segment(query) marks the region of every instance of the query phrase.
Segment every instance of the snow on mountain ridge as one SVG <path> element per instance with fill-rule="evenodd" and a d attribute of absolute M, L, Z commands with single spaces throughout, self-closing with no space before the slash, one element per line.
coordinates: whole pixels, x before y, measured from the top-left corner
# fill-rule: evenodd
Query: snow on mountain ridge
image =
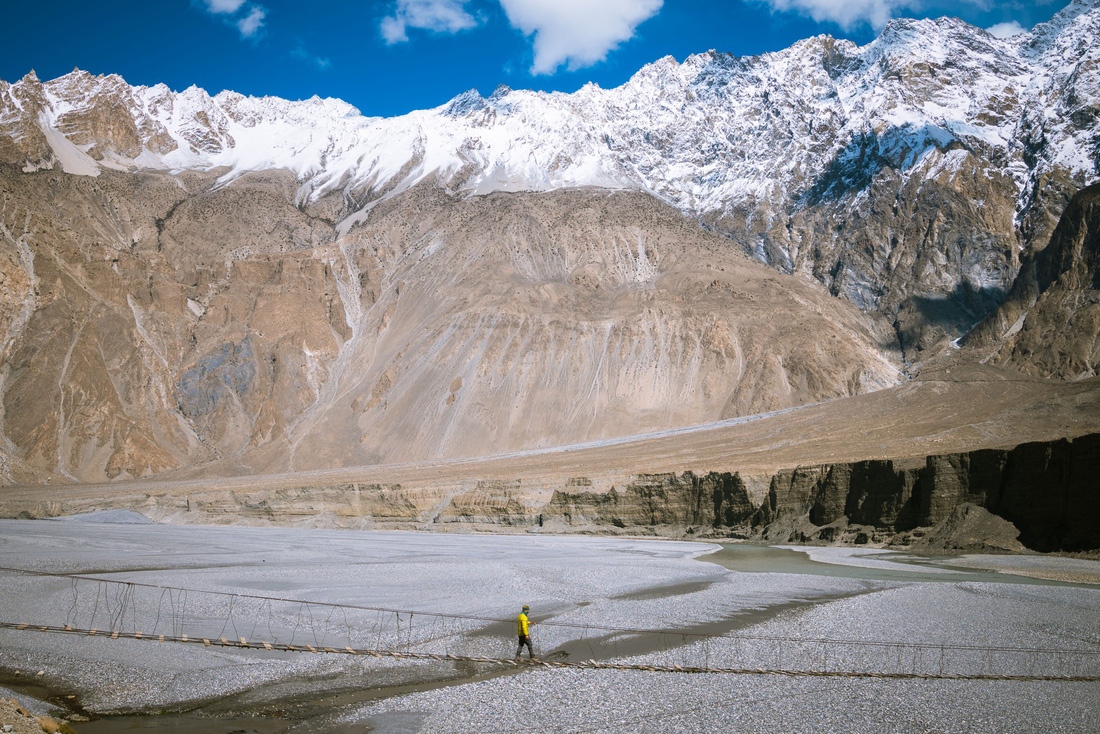
<path fill-rule="evenodd" d="M 1030 212 L 1051 196 L 1051 184 L 1081 187 L 1100 172 L 1100 47 L 1100 0 L 1078 0 L 1031 33 L 1002 40 L 956 19 L 892 20 L 877 39 L 862 47 L 826 36 L 805 39 L 784 50 L 743 58 L 709 50 L 678 63 L 669 56 L 639 69 L 624 85 L 606 90 L 590 83 L 570 95 L 498 88 L 488 99 L 472 89 L 438 107 L 391 118 L 366 117 L 342 100 L 255 98 L 228 91 L 212 96 L 196 86 L 175 94 L 163 86 L 130 87 L 117 76 L 97 77 L 78 71 L 44 84 L 33 78 L 0 87 L 0 154 L 5 135 L 16 141 L 38 137 L 25 156 L 25 171 L 59 164 L 73 172 L 104 166 L 134 170 L 227 169 L 218 182 L 224 186 L 248 172 L 284 168 L 299 178 L 301 202 L 340 192 L 347 210 L 340 233 L 367 217 L 371 203 L 428 179 L 454 192 L 472 194 L 581 186 L 644 189 L 730 237 L 765 263 L 818 280 L 865 308 L 878 308 L 887 291 L 885 267 L 897 268 L 897 257 L 886 250 L 860 266 L 819 255 L 822 221 L 801 216 L 809 209 L 825 207 L 843 221 L 861 212 L 871 181 L 897 181 L 897 197 L 914 176 L 950 187 L 976 167 L 987 179 L 1009 174 L 1015 191 L 1016 229 L 1043 231 Z M 931 287 L 948 290 L 960 285 L 1005 290 L 1014 274 L 1016 253 L 999 246 Z"/>
<path fill-rule="evenodd" d="M 163 85 L 130 88 L 116 75 L 98 78 L 76 71 L 44 85 L 54 124 L 113 94 L 131 111 L 146 149 L 134 156 L 115 149 L 119 163 L 134 168 L 184 169 L 229 166 L 224 183 L 252 169 L 287 168 L 305 180 L 314 198 L 341 184 L 347 189 L 402 187 L 433 174 L 446 182 L 471 163 L 478 173 L 458 186 L 481 193 L 500 188 L 542 189 L 576 185 L 612 185 L 647 188 L 697 216 L 775 192 L 768 180 L 796 169 L 812 176 L 821 151 L 814 145 L 783 146 L 783 153 L 807 158 L 784 168 L 774 159 L 741 166 L 735 148 L 776 142 L 774 131 L 748 128 L 731 118 L 751 118 L 780 95 L 786 124 L 793 137 L 802 123 L 826 115 L 838 151 L 861 130 L 933 123 L 956 136 L 1003 148 L 1012 138 L 1012 119 L 995 124 L 977 114 L 1029 83 L 1038 72 L 1025 66 L 1023 53 L 1035 40 L 1027 34 L 1002 42 L 956 19 L 891 21 L 877 40 L 863 47 L 822 36 L 798 42 L 786 50 L 740 59 L 712 52 L 690 56 L 680 65 L 669 57 L 642 68 L 623 86 L 608 91 L 591 84 L 572 94 L 499 90 L 486 100 L 473 89 L 439 107 L 388 119 L 362 116 L 356 108 L 340 100 L 251 98 L 227 90 L 213 97 L 195 86 L 174 95 Z M 1062 21 L 1061 39 L 1069 28 L 1096 23 L 1096 8 L 1077 2 L 1073 22 Z M 173 147 L 148 142 L 165 133 L 177 144 Z M 950 84 L 936 80 L 936 69 L 950 71 Z M 726 176 L 712 170 L 718 161 L 730 163 Z M 915 72 L 932 72 L 927 79 L 913 79 Z M 1045 26 L 1032 35 L 1051 34 Z"/>

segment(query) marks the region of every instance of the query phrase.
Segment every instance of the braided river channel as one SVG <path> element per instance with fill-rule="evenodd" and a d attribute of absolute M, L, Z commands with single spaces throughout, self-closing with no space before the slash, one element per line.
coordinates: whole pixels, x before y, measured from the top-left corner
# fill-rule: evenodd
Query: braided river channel
<path fill-rule="evenodd" d="M 35 713 L 66 721 L 79 734 L 152 730 L 189 733 L 561 731 L 1099 731 L 1100 713 L 1100 560 L 1032 555 L 928 556 L 870 548 L 804 547 L 527 533 L 491 535 L 153 524 L 135 513 L 113 512 L 56 520 L 0 520 L 0 695 Z M 515 663 L 516 615 L 529 604 L 536 661 Z"/>

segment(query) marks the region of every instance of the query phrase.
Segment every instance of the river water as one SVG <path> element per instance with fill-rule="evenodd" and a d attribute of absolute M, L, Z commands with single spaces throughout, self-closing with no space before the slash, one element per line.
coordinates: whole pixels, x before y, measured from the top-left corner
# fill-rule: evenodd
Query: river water
<path fill-rule="evenodd" d="M 809 547 L 805 548 L 726 543 L 717 551 L 699 558 L 738 572 L 792 574 L 893 582 L 924 583 L 1002 583 L 1047 586 L 1065 586 L 1087 588 L 1100 588 L 1096 583 L 1032 577 L 1015 573 L 973 569 L 958 565 L 958 557 L 946 555 L 920 554 L 898 551 Z M 1080 563 L 1074 559 L 1045 558 L 1047 567 L 1056 568 Z M 1086 563 L 1096 573 L 1100 562 Z M 831 558 L 832 563 L 814 558 Z"/>

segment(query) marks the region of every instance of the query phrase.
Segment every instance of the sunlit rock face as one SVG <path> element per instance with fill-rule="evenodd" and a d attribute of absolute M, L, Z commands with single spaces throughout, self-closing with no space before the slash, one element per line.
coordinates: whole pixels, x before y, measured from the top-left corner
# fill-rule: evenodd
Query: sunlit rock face
<path fill-rule="evenodd" d="M 316 388 L 325 380 L 323 362 L 334 357 L 350 330 L 324 250 L 294 242 L 296 222 L 310 219 L 287 200 L 294 183 L 290 173 L 260 174 L 229 197 L 207 191 L 212 178 L 105 172 L 96 178 L 49 172 L 31 175 L 8 171 L 2 180 L 5 297 L 3 355 L 4 433 L 14 460 L 5 465 L 16 479 L 22 471 L 86 480 L 155 475 L 174 468 L 236 456 L 251 443 L 279 433 L 286 422 L 314 401 Z M 247 257 L 232 255 L 241 238 L 223 239 L 250 216 L 274 222 L 261 249 Z M 207 227 L 195 227 L 189 211 L 210 197 L 221 201 L 205 214 Z M 247 187 L 248 205 L 233 198 Z"/>
<path fill-rule="evenodd" d="M 5 176 L 5 241 L 13 255 L 4 263 L 11 307 L 5 310 L 4 430 L 9 443 L 11 478 L 53 474 L 87 481 L 203 467 L 222 474 L 294 470 L 478 455 L 625 436 L 817 402 L 896 384 L 900 376 L 889 324 L 831 296 L 822 286 L 769 270 L 647 193 L 586 189 L 463 197 L 425 183 L 377 205 L 368 220 L 341 237 L 325 217 L 325 201 L 301 208 L 293 206 L 294 178 L 289 172 L 250 174 L 218 189 L 212 176 L 105 173 L 95 178 L 50 172 Z"/>
<path fill-rule="evenodd" d="M 367 117 L 340 100 L 285 100 L 128 85 L 122 78 L 75 72 L 51 81 L 0 82 L 0 246 L 4 480 L 123 478 L 203 471 L 231 474 L 473 455 L 608 438 L 790 407 L 895 384 L 899 368 L 936 354 L 1002 306 L 1024 261 L 1039 257 L 1070 197 L 1096 179 L 1100 162 L 1100 5 L 1079 0 L 1031 32 L 1003 41 L 957 20 L 893 21 L 866 47 L 819 36 L 772 54 L 743 58 L 712 52 L 647 65 L 620 88 L 547 94 L 501 88 L 487 99 L 473 90 L 436 109 L 388 119 Z M 1019 330 L 1011 362 L 1046 374 L 1083 376 L 1096 365 L 1092 356 L 1047 365 Z"/>
<path fill-rule="evenodd" d="M 1046 247 L 1027 256 L 1007 300 L 968 337 L 967 344 L 983 354 L 986 362 L 1009 365 L 1026 373 L 1046 377 L 1080 380 L 1096 377 L 1100 368 L 1100 185 L 1093 185 L 1078 192 L 1067 207 Z"/>

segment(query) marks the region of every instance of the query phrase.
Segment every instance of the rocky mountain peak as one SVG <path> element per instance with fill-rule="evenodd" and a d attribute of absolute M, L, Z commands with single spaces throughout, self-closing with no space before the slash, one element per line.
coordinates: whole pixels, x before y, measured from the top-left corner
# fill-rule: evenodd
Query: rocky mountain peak
<path fill-rule="evenodd" d="M 217 185 L 226 186 L 253 171 L 290 171 L 309 205 L 337 191 L 357 208 L 335 212 L 344 235 L 367 219 L 379 202 L 428 180 L 467 195 L 580 186 L 647 190 L 770 267 L 818 281 L 842 298 L 896 321 L 908 349 L 920 351 L 957 335 L 1011 287 L 1022 252 L 1043 247 L 1070 196 L 1100 175 L 1099 2 L 1078 0 L 1029 34 L 1001 41 L 956 19 L 894 20 L 867 46 L 821 35 L 761 56 L 740 58 L 714 51 L 650 63 L 614 90 L 588 85 L 570 95 L 499 88 L 487 99 L 472 89 L 438 108 L 387 119 L 367 117 L 340 100 L 255 98 L 228 91 L 212 96 L 196 86 L 175 93 L 163 85 L 131 87 L 116 75 L 96 76 L 78 70 L 44 84 L 33 74 L 0 88 L 0 160 L 28 172 L 51 169 L 92 176 L 104 170 L 220 172 Z M 968 315 L 955 323 L 929 317 L 942 301 Z"/>
<path fill-rule="evenodd" d="M 485 99 L 480 94 L 477 89 L 471 89 L 454 98 L 444 106 L 442 114 L 451 117 L 459 117 L 468 115 L 474 112 L 486 109 L 487 103 Z"/>
<path fill-rule="evenodd" d="M 1073 0 L 1048 21 L 1036 25 L 1030 32 L 1012 38 L 1020 48 L 1022 53 L 1034 58 L 1053 53 L 1059 55 L 1075 46 L 1079 50 L 1082 45 L 1091 45 L 1095 40 L 1100 20 L 1097 12 L 1100 8 L 1100 0 Z"/>
<path fill-rule="evenodd" d="M 1035 256 L 1035 276 L 1040 293 L 1044 293 L 1060 279 L 1067 278 L 1073 281 L 1069 285 L 1072 290 L 1091 289 L 1100 289 L 1100 184 L 1094 184 L 1078 192 L 1070 202 L 1052 236 L 1051 243 Z"/>
<path fill-rule="evenodd" d="M 1018 276 L 1005 302 L 976 328 L 965 342 L 987 362 L 1009 365 L 1026 373 L 1050 377 L 1079 380 L 1095 377 L 1100 371 L 1100 183 L 1080 190 L 1068 204 L 1046 247 L 1025 256 Z"/>
<path fill-rule="evenodd" d="M 85 478 L 156 474 L 174 466 L 255 464 L 288 469 L 516 450 L 568 440 L 602 440 L 630 430 L 661 430 L 854 394 L 895 384 L 899 368 L 934 356 L 1003 305 L 1021 269 L 1068 251 L 1050 237 L 1069 200 L 1100 175 L 1100 91 L 1095 33 L 1100 6 L 1079 2 L 1031 34 L 1003 41 L 957 20 L 895 21 L 867 46 L 819 35 L 772 53 L 742 58 L 715 51 L 649 63 L 617 89 L 586 85 L 571 95 L 499 88 L 487 99 L 472 89 L 439 107 L 392 118 L 367 117 L 339 99 L 298 100 L 140 86 L 78 70 L 44 84 L 32 75 L 0 88 L 0 183 L 13 207 L 3 220 L 4 332 L 4 429 L 33 473 L 52 466 Z M 1068 309 L 1086 281 L 1056 279 L 1038 298 Z M 1034 369 L 1086 375 L 1096 362 L 1078 351 L 1065 369 L 1045 363 Z M 584 395 L 569 412 L 554 411 L 561 394 Z M 1043 324 L 1034 300 L 1021 303 L 1030 324 Z M 74 363 L 72 374 L 29 367 Z"/>

